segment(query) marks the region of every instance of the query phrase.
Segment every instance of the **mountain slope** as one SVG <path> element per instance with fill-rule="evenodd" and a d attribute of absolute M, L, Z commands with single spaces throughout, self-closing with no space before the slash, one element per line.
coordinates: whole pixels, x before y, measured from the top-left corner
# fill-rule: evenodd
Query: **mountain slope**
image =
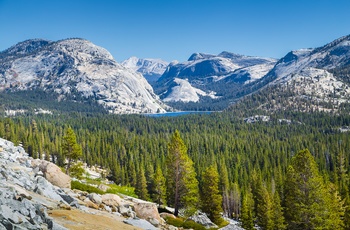
<path fill-rule="evenodd" d="M 164 111 L 163 105 L 154 93 L 152 88 L 142 75 L 117 63 L 109 52 L 103 48 L 83 39 L 68 39 L 54 42 L 36 39 L 22 42 L 0 53 L 0 90 L 5 90 L 10 92 L 39 89 L 48 92 L 57 93 L 57 100 L 63 100 L 72 95 L 76 95 L 83 98 L 96 101 L 112 113 L 141 113 L 148 112 L 152 113 Z"/>
<path fill-rule="evenodd" d="M 197 102 L 200 104 L 206 101 L 211 104 L 217 102 L 220 98 L 221 109 L 225 107 L 229 104 L 233 94 L 237 93 L 240 89 L 243 86 L 256 81 L 262 77 L 274 67 L 276 60 L 268 58 L 251 57 L 227 52 L 223 52 L 217 55 L 199 53 L 195 53 L 191 55 L 188 61 L 180 63 L 170 63 L 162 76 L 154 85 L 155 92 L 165 101 L 170 102 Z M 196 97 L 188 98 L 182 97 L 178 95 L 188 94 L 190 92 L 199 92 Z M 175 79 L 181 79 L 187 82 L 186 87 Z"/>
<path fill-rule="evenodd" d="M 164 61 L 160 59 L 152 59 L 148 58 L 146 59 L 142 59 L 135 57 L 130 57 L 130 58 L 126 60 L 121 63 L 124 67 L 133 69 L 134 70 L 142 74 L 150 84 L 158 80 L 164 72 L 169 63 Z"/>
<path fill-rule="evenodd" d="M 273 69 L 257 83 L 260 94 L 260 103 L 252 107 L 271 111 L 291 109 L 306 112 L 315 111 L 338 112 L 348 107 L 350 99 L 350 85 L 349 76 L 347 73 L 350 61 L 350 36 L 344 36 L 322 47 L 313 49 L 302 49 L 290 52 L 286 56 L 279 60 Z M 244 99 L 242 103 L 249 103 Z M 254 101 L 259 101 L 256 97 Z"/>

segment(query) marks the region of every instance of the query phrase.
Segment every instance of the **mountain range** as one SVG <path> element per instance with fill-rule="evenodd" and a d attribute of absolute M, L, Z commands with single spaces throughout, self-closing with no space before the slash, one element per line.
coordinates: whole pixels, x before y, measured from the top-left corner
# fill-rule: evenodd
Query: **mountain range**
<path fill-rule="evenodd" d="M 305 111 L 317 110 L 330 111 L 338 110 L 348 103 L 350 96 L 349 84 L 350 54 L 350 36 L 344 36 L 330 43 L 318 48 L 311 48 L 292 51 L 279 60 L 270 58 L 246 56 L 224 51 L 217 55 L 200 53 L 193 53 L 186 62 L 180 62 L 174 61 L 169 63 L 159 59 L 140 59 L 133 56 L 119 64 L 115 61 L 110 53 L 103 48 L 99 47 L 84 39 L 67 39 L 55 42 L 39 39 L 28 40 L 17 44 L 0 53 L 0 90 L 5 94 L 10 95 L 23 91 L 39 91 L 54 95 L 57 101 L 94 102 L 112 113 L 149 113 L 164 112 L 168 105 L 180 110 L 222 110 L 239 101 L 243 101 L 250 95 L 260 95 L 260 99 L 266 97 L 255 107 L 270 110 L 276 110 L 289 108 Z"/>

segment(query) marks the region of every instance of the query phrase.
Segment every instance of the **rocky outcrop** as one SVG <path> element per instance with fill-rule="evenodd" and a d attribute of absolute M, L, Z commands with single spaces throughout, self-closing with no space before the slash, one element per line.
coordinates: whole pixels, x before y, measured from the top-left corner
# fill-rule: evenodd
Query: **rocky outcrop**
<path fill-rule="evenodd" d="M 118 208 L 122 203 L 122 200 L 118 195 L 112 194 L 105 194 L 101 196 L 102 200 L 102 203 L 109 206 Z"/>
<path fill-rule="evenodd" d="M 62 171 L 58 166 L 52 163 L 45 160 L 35 159 L 31 161 L 31 166 L 34 170 L 34 172 L 38 174 L 38 173 L 43 175 L 50 183 L 61 188 L 71 188 L 71 178 L 63 172 Z"/>
<path fill-rule="evenodd" d="M 52 202 L 44 198 L 38 197 L 36 194 L 58 201 L 56 205 L 61 202 L 64 203 L 64 201 L 60 196 L 57 189 L 42 176 L 37 176 L 31 167 L 31 160 L 25 152 L 23 148 L 15 146 L 13 143 L 0 138 L 0 146 L 2 151 L 0 153 L 0 229 L 67 229 L 55 223 L 47 214 L 47 207 L 51 207 Z M 42 202 L 37 202 L 41 200 L 42 198 Z"/>
<path fill-rule="evenodd" d="M 145 203 L 136 203 L 134 206 L 135 212 L 137 217 L 151 221 L 153 221 L 155 225 L 158 225 L 163 221 L 160 216 L 158 212 L 158 210 L 156 204 L 147 202 L 143 202 Z"/>
<path fill-rule="evenodd" d="M 143 229 L 152 230 L 156 230 L 159 228 L 157 228 L 150 223 L 145 220 L 136 218 L 130 218 L 123 221 L 123 222 L 130 225 L 142 228 Z"/>
<path fill-rule="evenodd" d="M 218 226 L 211 221 L 206 214 L 198 211 L 195 215 L 192 216 L 188 219 L 192 220 L 197 223 L 202 225 L 207 228 L 218 228 Z"/>

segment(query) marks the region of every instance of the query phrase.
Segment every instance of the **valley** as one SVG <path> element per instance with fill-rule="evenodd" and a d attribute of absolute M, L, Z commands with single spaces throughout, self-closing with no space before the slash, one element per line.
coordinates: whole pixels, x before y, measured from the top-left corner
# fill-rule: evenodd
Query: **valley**
<path fill-rule="evenodd" d="M 216 55 L 195 52 L 186 62 L 166 62 L 159 59 L 141 59 L 133 57 L 121 63 L 116 62 L 108 51 L 84 39 L 75 38 L 56 41 L 37 39 L 21 42 L 0 53 L 0 137 L 12 142 L 32 158 L 51 161 L 78 181 L 77 193 L 91 189 L 85 182 L 98 183 L 107 178 L 114 192 L 121 196 L 127 192 L 133 202 L 123 215 L 136 222 L 136 216 L 126 216 L 136 211 L 138 199 L 150 202 L 161 211 L 168 210 L 170 217 L 159 219 L 164 225 L 158 225 L 150 220 L 144 220 L 153 227 L 161 229 L 203 229 L 205 225 L 195 218 L 204 212 L 212 222 L 207 225 L 215 229 L 254 229 L 255 225 L 262 229 L 295 229 L 299 226 L 304 229 L 315 229 L 311 226 L 340 229 L 350 229 L 349 188 L 350 138 L 349 134 L 350 118 L 350 84 L 348 71 L 350 63 L 350 36 L 345 36 L 318 48 L 302 49 L 290 52 L 280 59 L 246 56 L 224 51 Z M 83 163 L 90 167 L 103 169 L 103 177 L 94 182 L 80 166 Z M 124 206 L 118 206 L 119 210 L 104 209 L 95 205 L 94 209 L 113 214 L 120 213 Z M 10 184 L 7 174 L 15 170 L 17 166 L 1 173 L 0 179 Z M 67 224 L 59 210 L 51 212 L 62 225 Z M 0 223 L 9 227 L 9 218 L 0 215 Z M 77 214 L 74 206 L 68 204 L 73 216 Z M 37 226 L 44 223 L 27 217 Z M 33 186 L 25 189 L 36 192 Z M 303 217 L 307 217 L 307 222 L 303 222 Z M 69 140 L 72 146 L 67 147 Z"/>

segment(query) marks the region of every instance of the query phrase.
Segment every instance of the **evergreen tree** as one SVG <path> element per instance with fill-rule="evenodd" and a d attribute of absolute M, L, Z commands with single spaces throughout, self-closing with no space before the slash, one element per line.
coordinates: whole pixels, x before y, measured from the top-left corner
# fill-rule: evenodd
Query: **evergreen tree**
<path fill-rule="evenodd" d="M 212 166 L 210 166 L 203 172 L 202 177 L 202 200 L 201 198 L 202 206 L 202 211 L 203 211 L 208 214 L 208 216 L 215 224 L 220 225 L 223 221 L 222 216 L 221 218 L 222 206 L 222 196 L 220 195 L 219 186 L 219 175 L 216 169 L 216 167 Z"/>
<path fill-rule="evenodd" d="M 344 201 L 342 201 L 340 196 L 337 190 L 335 185 L 331 183 L 330 183 L 326 186 L 327 192 L 327 206 L 329 214 L 325 225 L 328 226 L 332 226 L 334 230 L 335 229 L 344 229 L 345 225 L 344 224 L 344 220 L 343 220 L 346 208 L 345 206 L 344 208 Z"/>
<path fill-rule="evenodd" d="M 345 210 L 344 213 L 344 226 L 345 224 L 344 228 L 347 230 L 350 230 L 350 199 L 349 195 L 345 198 L 344 203 Z"/>
<path fill-rule="evenodd" d="M 230 193 L 229 199 L 230 203 L 229 201 L 231 207 L 230 210 L 232 210 L 232 217 L 238 219 L 239 219 L 240 214 L 241 210 L 241 194 L 240 189 L 238 183 L 234 182 L 236 183 L 232 183 L 230 187 L 230 190 L 229 195 Z"/>
<path fill-rule="evenodd" d="M 67 160 L 68 162 L 66 166 L 66 174 L 70 175 L 69 174 L 69 171 L 72 165 L 73 161 L 75 161 L 79 159 L 82 155 L 82 151 L 81 147 L 77 144 L 76 137 L 76 136 L 73 129 L 69 127 L 63 139 L 62 151 L 64 156 Z"/>
<path fill-rule="evenodd" d="M 145 200 L 149 200 L 149 196 L 147 188 L 147 183 L 144 170 L 143 164 L 141 164 L 140 169 L 138 173 L 137 178 L 135 192 L 138 196 L 141 199 Z"/>
<path fill-rule="evenodd" d="M 176 130 L 172 137 L 170 142 L 168 145 L 167 168 L 167 176 L 166 178 L 167 184 L 168 200 L 169 198 L 168 204 L 173 205 L 175 210 L 173 215 L 178 216 L 180 208 L 184 208 L 187 215 L 192 214 L 196 209 L 198 205 L 198 196 L 199 192 L 198 187 L 198 182 L 196 178 L 196 174 L 194 169 L 192 160 L 188 157 L 187 152 L 187 148 L 180 136 L 180 132 Z"/>
<path fill-rule="evenodd" d="M 257 201 L 255 201 L 257 204 L 256 217 L 257 215 L 257 222 L 261 229 L 268 230 L 273 229 L 273 225 L 272 212 L 273 204 L 271 200 L 270 195 L 265 186 L 261 186 L 259 189 L 258 193 L 258 197 Z"/>
<path fill-rule="evenodd" d="M 283 209 L 281 205 L 280 197 L 277 191 L 274 193 L 273 202 L 272 215 L 273 227 L 272 229 L 278 230 L 282 230 L 286 229 L 286 227 L 283 213 Z"/>
<path fill-rule="evenodd" d="M 247 193 L 243 195 L 242 204 L 241 215 L 241 219 L 242 227 L 247 230 L 253 230 L 254 228 L 253 209 L 253 205 L 254 207 L 252 196 L 250 192 Z"/>
<path fill-rule="evenodd" d="M 160 205 L 166 205 L 166 180 L 159 165 L 157 165 L 153 180 L 153 185 L 154 185 L 152 189 L 152 197 L 153 201 Z"/>
<path fill-rule="evenodd" d="M 288 229 L 315 229 L 319 228 L 330 229 L 342 229 L 341 216 L 337 215 L 339 212 L 340 205 L 336 204 L 330 204 L 333 202 L 339 202 L 331 198 L 331 194 L 327 190 L 322 178 L 320 175 L 313 157 L 308 149 L 298 152 L 293 158 L 291 164 L 288 169 L 285 185 L 285 215 L 288 226 Z"/>

